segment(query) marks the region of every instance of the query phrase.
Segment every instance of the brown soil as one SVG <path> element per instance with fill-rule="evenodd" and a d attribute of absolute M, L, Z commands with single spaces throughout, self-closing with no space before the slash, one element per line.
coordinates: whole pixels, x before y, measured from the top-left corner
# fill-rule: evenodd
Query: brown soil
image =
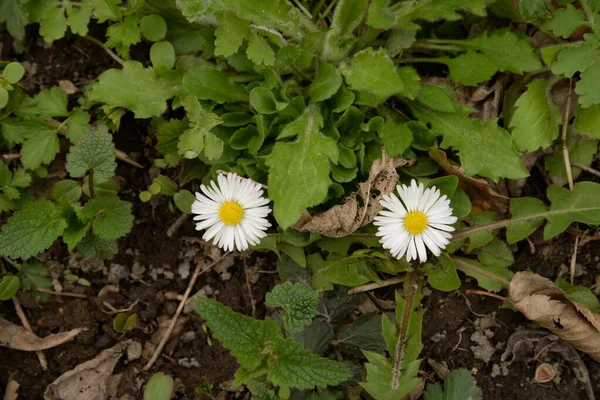
<path fill-rule="evenodd" d="M 42 399 L 45 387 L 63 373 L 124 339 L 132 339 L 145 344 L 156 330 L 158 316 L 172 316 L 179 302 L 165 298 L 165 293 L 184 293 L 188 280 L 178 275 L 179 264 L 191 261 L 191 271 L 211 248 L 184 239 L 195 234 L 191 223 L 186 223 L 171 239 L 164 233 L 179 215 L 168 210 L 165 198 L 143 204 L 135 196 L 149 184 L 148 168 L 140 170 L 121 163 L 117 172 L 123 178 L 122 195 L 134 203 L 136 222 L 133 232 L 120 242 L 120 252 L 115 259 L 96 266 L 110 269 L 113 263 L 130 269 L 137 265 L 145 267 L 145 272 L 136 279 L 128 277 L 119 282 L 120 293 L 111 293 L 105 300 L 117 309 L 126 308 L 137 301 L 138 326 L 132 331 L 121 335 L 112 329 L 113 315 L 105 312 L 108 308 L 94 295 L 109 282 L 104 272 L 83 272 L 78 269 L 93 266 L 81 260 L 71 260 L 65 246 L 57 242 L 44 257 L 62 269 L 69 267 L 72 273 L 79 273 L 91 282 L 91 288 L 65 287 L 69 291 L 87 294 L 88 300 L 53 296 L 48 302 L 39 302 L 27 293 L 20 295 L 25 311 L 37 334 L 42 336 L 79 327 L 87 328 L 73 342 L 45 351 L 50 370 L 43 372 L 35 354 L 0 348 L 0 394 L 10 376 L 19 382 L 21 399 Z M 434 291 L 423 301 L 427 309 L 423 326 L 424 361 L 421 367 L 428 382 L 440 382 L 427 360 L 447 363 L 448 369 L 465 368 L 473 373 L 486 399 L 566 400 L 587 398 L 585 390 L 565 360 L 554 359 L 560 369 L 560 383 L 533 383 L 537 360 L 513 362 L 503 374 L 493 377 L 494 364 L 498 364 L 508 338 L 514 331 L 532 328 L 532 324 L 519 314 L 507 309 L 500 309 L 500 301 L 485 297 L 463 295 L 464 290 L 475 285 L 466 283 L 459 294 Z M 237 396 L 227 390 L 237 366 L 234 358 L 216 341 L 208 342 L 202 320 L 192 313 L 185 315 L 187 321 L 183 332 L 194 332 L 197 338 L 184 343 L 180 336 L 171 341 L 151 371 L 137 376 L 145 361 L 121 362 L 115 371 L 124 373 L 119 394 L 129 394 L 136 399 L 141 398 L 140 383 L 156 370 L 169 373 L 180 382 L 179 398 L 201 399 L 194 389 L 201 386 L 205 377 L 213 386 L 213 394 L 223 399 Z M 23 55 L 14 53 L 7 34 L 0 34 L 0 59 L 24 61 L 36 66 L 37 72 L 24 81 L 24 87 L 31 93 L 56 85 L 59 80 L 70 80 L 81 89 L 105 69 L 118 66 L 101 49 L 83 39 L 74 36 L 61 41 L 48 49 L 33 43 Z M 559 274 L 561 264 L 569 265 L 572 249 L 572 236 L 563 235 L 548 243 L 537 243 L 534 255 L 524 243 L 516 252 L 515 271 L 529 268 L 553 279 Z M 253 313 L 247 285 L 243 259 L 237 258 L 228 270 L 230 277 L 226 280 L 216 271 L 200 276 L 194 292 L 207 286 L 213 290 L 217 299 L 235 310 L 249 315 Z M 115 137 L 117 147 L 129 153 L 144 165 L 150 166 L 152 150 L 147 143 L 148 121 L 136 121 L 128 115 Z M 476 358 L 470 348 L 476 344 L 469 339 L 476 329 L 475 321 L 484 316 L 494 316 L 497 326 L 492 328 L 491 345 L 496 348 L 489 363 Z M 577 282 L 591 287 L 600 271 L 600 249 L 592 243 L 579 248 L 578 261 L 584 269 Z M 250 287 L 257 306 L 255 317 L 263 319 L 267 311 L 262 304 L 266 293 L 275 285 L 277 274 L 261 273 L 257 282 Z M 269 272 L 277 271 L 276 258 L 259 254 L 246 259 L 247 267 Z M 600 368 L 597 362 L 584 357 L 596 395 L 600 395 Z M 16 323 L 18 319 L 11 302 L 0 302 L 0 315 Z M 159 275 L 156 281 L 150 273 L 154 268 L 175 274 L 171 280 Z M 389 298 L 394 287 L 374 291 L 376 297 Z M 199 364 L 190 368 L 180 366 L 182 359 L 194 360 Z"/>

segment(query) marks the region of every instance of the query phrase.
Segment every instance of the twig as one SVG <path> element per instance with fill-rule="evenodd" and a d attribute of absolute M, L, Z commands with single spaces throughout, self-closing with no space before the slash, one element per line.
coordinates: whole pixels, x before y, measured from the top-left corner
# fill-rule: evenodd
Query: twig
<path fill-rule="evenodd" d="M 22 156 L 21 155 L 20 153 L 7 153 L 9 154 L 4 154 L 3 153 L 2 158 L 6 160 L 11 160 L 18 159 Z"/>
<path fill-rule="evenodd" d="M 178 217 L 169 228 L 168 228 L 166 233 L 168 237 L 172 237 L 172 236 L 183 224 L 188 218 L 190 214 L 186 214 L 184 213 Z"/>
<path fill-rule="evenodd" d="M 125 64 L 124 63 L 124 60 L 116 54 L 103 43 L 99 40 L 91 36 L 88 35 L 83 38 L 97 45 L 103 49 L 111 58 L 121 65 Z"/>
<path fill-rule="evenodd" d="M 39 292 L 47 294 L 61 296 L 79 298 L 87 299 L 89 297 L 86 295 L 77 293 L 63 292 L 57 292 L 42 288 L 35 289 Z"/>
<path fill-rule="evenodd" d="M 148 363 L 144 366 L 143 370 L 146 371 L 151 368 L 158 358 L 167 342 L 185 305 L 195 283 L 198 277 L 209 270 L 230 253 L 226 252 L 203 269 L 201 269 L 201 265 L 199 262 L 197 265 L 193 275 L 191 278 L 187 288 L 182 298 L 174 316 L 171 321 L 168 328 Z"/>
<path fill-rule="evenodd" d="M 585 171 L 598 177 L 600 177 L 600 171 L 597 170 L 586 165 L 575 161 L 572 161 L 570 162 L 571 166 L 578 168 Z"/>
<path fill-rule="evenodd" d="M 256 319 L 256 303 L 252 293 L 252 290 L 249 277 L 246 260 L 246 257 L 243 257 L 243 261 L 246 279 L 246 281 L 248 292 L 249 297 L 252 309 L 252 317 Z"/>
<path fill-rule="evenodd" d="M 404 276 L 400 276 L 384 280 L 379 283 L 375 282 L 361 285 L 355 287 L 349 290 L 348 293 L 350 295 L 354 294 L 368 291 L 380 288 L 389 286 L 403 282 L 405 278 Z"/>
<path fill-rule="evenodd" d="M 563 122 L 561 138 L 562 151 L 567 178 L 570 191 L 573 191 L 574 187 L 573 179 L 570 160 L 568 151 L 566 138 L 568 127 L 570 108 L 572 93 L 572 78 L 569 81 L 569 87 L 566 105 Z"/>
<path fill-rule="evenodd" d="M 504 302 L 507 302 L 512 304 L 512 301 L 507 298 L 504 297 L 496 294 L 481 290 L 472 290 L 470 289 L 465 291 L 466 294 L 472 294 L 481 295 L 489 297 L 495 298 Z"/>
<path fill-rule="evenodd" d="M 577 256 L 579 241 L 579 236 L 575 236 L 575 240 L 574 247 L 570 262 L 570 283 L 573 284 L 575 272 Z"/>
<path fill-rule="evenodd" d="M 16 312 L 24 328 L 34 334 L 35 334 L 21 306 L 20 302 L 16 296 L 13 296 L 12 299 Z M 35 351 L 41 366 L 44 371 L 48 371 L 48 365 L 47 360 L 43 352 L 41 351 Z M 0 259 L 0 266 L 3 273 L 6 273 L 6 269 L 3 262 Z"/>

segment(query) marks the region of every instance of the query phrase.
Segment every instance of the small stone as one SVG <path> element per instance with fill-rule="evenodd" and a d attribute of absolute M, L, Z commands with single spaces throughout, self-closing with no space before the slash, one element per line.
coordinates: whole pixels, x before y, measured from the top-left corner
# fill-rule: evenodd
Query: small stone
<path fill-rule="evenodd" d="M 70 95 L 77 93 L 79 89 L 72 82 L 68 80 L 60 80 L 58 81 L 60 89 L 65 93 L 65 94 Z"/>
<path fill-rule="evenodd" d="M 138 280 L 142 280 L 143 276 L 144 272 L 145 274 L 146 269 L 139 261 L 135 261 L 132 267 L 131 276 L 133 279 Z"/>
<path fill-rule="evenodd" d="M 140 342 L 134 341 L 127 348 L 127 358 L 129 362 L 136 360 L 140 358 L 142 354 L 142 346 Z"/>
<path fill-rule="evenodd" d="M 187 260 L 186 260 L 179 264 L 178 269 L 178 273 L 182 279 L 186 279 L 188 278 L 190 274 L 190 270 L 191 266 L 189 261 Z"/>
<path fill-rule="evenodd" d="M 118 284 L 120 280 L 121 280 L 128 277 L 130 273 L 128 268 L 119 264 L 111 264 L 108 276 L 109 283 Z"/>
<path fill-rule="evenodd" d="M 426 286 L 422 288 L 422 295 L 424 296 L 428 296 L 432 294 L 432 290 L 428 287 Z"/>
<path fill-rule="evenodd" d="M 188 331 L 181 335 L 181 338 L 182 342 L 186 343 L 192 341 L 197 338 L 197 336 L 196 332 L 192 331 Z"/>

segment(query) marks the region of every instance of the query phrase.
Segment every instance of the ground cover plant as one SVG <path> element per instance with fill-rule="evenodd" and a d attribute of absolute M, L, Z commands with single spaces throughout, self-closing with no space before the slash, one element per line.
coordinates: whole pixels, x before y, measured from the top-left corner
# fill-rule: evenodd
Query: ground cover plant
<path fill-rule="evenodd" d="M 597 149 L 600 138 L 599 43 L 600 1 L 594 0 L 252 0 L 28 0 L 0 0 L 0 219 L 0 390 L 9 399 L 160 399 L 231 398 L 290 399 L 592 399 L 599 392 L 600 326 L 599 277 L 600 173 L 597 169 Z"/>

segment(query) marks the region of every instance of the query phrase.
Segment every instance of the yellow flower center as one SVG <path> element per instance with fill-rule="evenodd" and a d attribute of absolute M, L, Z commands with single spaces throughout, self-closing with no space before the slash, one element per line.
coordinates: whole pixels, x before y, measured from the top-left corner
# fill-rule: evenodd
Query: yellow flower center
<path fill-rule="evenodd" d="M 423 233 L 426 229 L 428 220 L 426 215 L 419 211 L 412 211 L 407 214 L 404 220 L 404 224 L 405 228 L 410 234 L 415 235 Z"/>
<path fill-rule="evenodd" d="M 219 217 L 222 222 L 227 225 L 235 225 L 239 224 L 242 220 L 244 216 L 244 210 L 240 205 L 233 201 L 229 201 L 222 204 L 219 209 Z"/>

